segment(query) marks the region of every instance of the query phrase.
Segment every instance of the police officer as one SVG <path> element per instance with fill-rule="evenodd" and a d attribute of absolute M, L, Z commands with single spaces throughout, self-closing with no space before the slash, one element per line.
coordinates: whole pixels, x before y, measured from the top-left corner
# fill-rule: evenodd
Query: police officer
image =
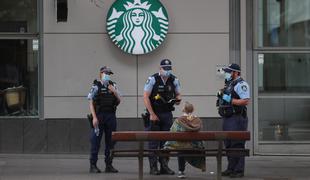
<path fill-rule="evenodd" d="M 114 142 L 112 142 L 112 132 L 116 130 L 116 118 L 115 111 L 116 113 L 116 108 L 119 104 L 121 100 L 121 96 L 114 82 L 111 81 L 110 75 L 113 73 L 109 67 L 105 66 L 100 69 L 100 79 L 94 81 L 90 92 L 88 96 L 90 110 L 93 117 L 92 123 L 94 128 L 91 131 L 91 135 L 90 140 L 91 144 L 90 161 L 90 173 L 100 173 L 101 171 L 96 165 L 98 158 L 98 154 L 103 133 L 105 134 L 105 161 L 106 165 L 105 172 L 110 173 L 117 173 L 118 171 L 112 165 L 112 159 L 110 155 L 110 149 L 112 149 L 114 145 Z"/>
<path fill-rule="evenodd" d="M 219 109 L 219 113 L 223 119 L 223 131 L 246 131 L 248 123 L 247 110 L 246 106 L 248 105 L 250 99 L 249 86 L 240 76 L 241 70 L 239 64 L 230 64 L 229 66 L 223 69 L 225 76 L 225 87 L 222 91 L 221 95 L 219 96 L 220 100 Z M 226 171 L 222 172 L 222 176 L 229 176 L 233 178 L 243 177 L 244 175 L 245 157 L 232 157 L 228 156 L 228 165 Z M 233 148 L 245 148 L 245 141 L 226 140 L 224 142 L 226 149 Z"/>
<path fill-rule="evenodd" d="M 144 87 L 144 103 L 147 109 L 150 114 L 150 125 L 145 129 L 149 131 L 156 130 L 165 131 L 169 131 L 172 124 L 172 119 L 173 117 L 172 112 L 174 109 L 174 104 L 179 104 L 181 100 L 180 89 L 180 85 L 179 81 L 172 73 L 172 65 L 170 59 L 163 59 L 160 63 L 160 67 L 159 72 L 149 77 Z M 168 166 L 168 158 L 159 157 L 159 158 L 154 155 L 149 157 L 150 169 L 150 174 L 154 175 L 165 174 L 173 175 L 175 173 Z M 149 148 L 154 149 L 163 148 L 164 142 L 153 141 L 149 143 Z M 160 171 L 158 170 L 157 163 L 159 159 L 160 164 Z"/>

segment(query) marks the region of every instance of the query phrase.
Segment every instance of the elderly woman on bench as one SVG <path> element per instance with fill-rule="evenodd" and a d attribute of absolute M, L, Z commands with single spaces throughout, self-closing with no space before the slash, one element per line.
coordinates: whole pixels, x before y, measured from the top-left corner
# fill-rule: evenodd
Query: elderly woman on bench
<path fill-rule="evenodd" d="M 184 106 L 182 111 L 184 114 L 175 120 L 170 130 L 172 132 L 195 132 L 200 131 L 201 128 L 202 130 L 202 123 L 200 118 L 192 114 L 194 110 L 194 108 L 192 104 L 188 102 L 185 102 Z M 206 167 L 205 158 L 204 156 L 200 157 L 185 157 L 179 156 L 178 159 L 179 172 L 178 175 L 179 178 L 185 178 L 185 166 L 186 162 L 187 162 L 194 167 L 203 170 L 201 171 L 205 171 Z M 164 149 L 199 149 L 204 149 L 203 141 L 167 141 L 164 146 Z"/>

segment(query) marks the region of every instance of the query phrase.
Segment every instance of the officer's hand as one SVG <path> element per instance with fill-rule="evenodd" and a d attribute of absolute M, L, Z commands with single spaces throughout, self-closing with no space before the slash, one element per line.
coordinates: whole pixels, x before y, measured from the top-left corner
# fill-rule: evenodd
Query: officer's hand
<path fill-rule="evenodd" d="M 222 98 L 223 100 L 229 103 L 231 102 L 232 98 L 231 99 L 231 94 L 227 95 L 228 94 L 224 94 Z"/>
<path fill-rule="evenodd" d="M 108 88 L 111 92 L 115 93 L 116 91 L 114 86 L 110 84 L 108 87 Z"/>
<path fill-rule="evenodd" d="M 93 123 L 93 127 L 98 127 L 99 122 L 97 118 L 98 117 L 94 117 L 92 123 Z"/>
<path fill-rule="evenodd" d="M 222 97 L 223 93 L 223 91 L 221 90 L 219 90 L 216 95 L 218 97 Z"/>
<path fill-rule="evenodd" d="M 156 114 L 150 114 L 150 120 L 153 121 L 159 121 L 159 119 Z"/>

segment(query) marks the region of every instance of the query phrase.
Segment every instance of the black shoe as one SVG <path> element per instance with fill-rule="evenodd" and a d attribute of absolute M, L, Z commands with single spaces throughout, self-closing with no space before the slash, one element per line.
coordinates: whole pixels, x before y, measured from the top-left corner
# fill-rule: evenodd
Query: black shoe
<path fill-rule="evenodd" d="M 152 157 L 152 159 L 150 156 L 149 160 L 150 170 L 150 175 L 160 175 L 160 171 L 159 173 L 157 162 L 158 162 L 156 158 Z"/>
<path fill-rule="evenodd" d="M 244 177 L 244 172 L 234 172 L 230 174 L 230 178 L 239 178 Z"/>
<path fill-rule="evenodd" d="M 92 164 L 90 166 L 89 172 L 92 173 L 101 173 L 101 171 L 96 165 Z"/>
<path fill-rule="evenodd" d="M 229 176 L 234 172 L 230 170 L 226 170 L 222 172 L 221 175 L 224 176 Z"/>
<path fill-rule="evenodd" d="M 169 158 L 165 157 L 161 157 L 160 159 L 159 157 L 160 167 L 160 174 L 174 175 L 175 173 L 175 172 L 171 170 L 168 166 L 168 164 Z"/>
<path fill-rule="evenodd" d="M 156 168 L 151 168 L 150 171 L 150 175 L 160 175 L 160 173 L 158 169 Z"/>
<path fill-rule="evenodd" d="M 170 167 L 164 167 L 166 168 L 161 168 L 160 170 L 160 174 L 173 175 L 176 173 L 169 168 Z"/>
<path fill-rule="evenodd" d="M 105 169 L 105 172 L 108 173 L 118 173 L 118 170 L 116 169 L 111 165 L 107 165 Z"/>

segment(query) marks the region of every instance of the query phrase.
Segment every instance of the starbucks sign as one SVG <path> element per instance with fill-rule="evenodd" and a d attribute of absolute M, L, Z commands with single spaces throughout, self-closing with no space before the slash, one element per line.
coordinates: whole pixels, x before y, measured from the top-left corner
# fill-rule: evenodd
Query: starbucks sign
<path fill-rule="evenodd" d="M 107 31 L 112 41 L 121 49 L 126 52 L 130 54 L 145 54 L 150 52 L 157 48 L 164 40 L 167 34 L 168 30 L 168 17 L 167 13 L 165 9 L 159 0 L 116 0 L 111 7 L 108 13 L 107 18 Z"/>

